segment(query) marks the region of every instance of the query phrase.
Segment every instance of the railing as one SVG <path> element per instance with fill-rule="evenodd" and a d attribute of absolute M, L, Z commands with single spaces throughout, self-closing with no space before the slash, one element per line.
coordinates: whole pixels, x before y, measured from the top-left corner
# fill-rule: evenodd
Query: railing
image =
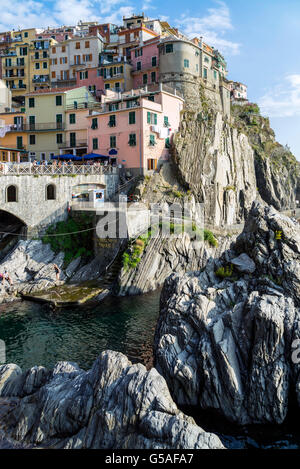
<path fill-rule="evenodd" d="M 88 145 L 88 144 L 87 140 L 78 140 L 80 141 L 70 142 L 72 141 L 67 142 L 63 142 L 59 144 L 58 145 L 59 148 L 70 148 L 87 147 Z"/>
<path fill-rule="evenodd" d="M 38 78 L 33 78 L 32 82 L 35 83 L 45 83 L 50 81 L 50 79 L 49 75 L 44 75 Z"/>
<path fill-rule="evenodd" d="M 32 124 L 34 123 L 23 124 L 22 129 L 22 130 L 27 131 L 37 131 L 64 130 L 65 128 L 65 123 L 55 123 L 51 122 L 53 123 Z"/>
<path fill-rule="evenodd" d="M 100 102 L 80 102 L 82 103 L 76 102 L 78 103 L 74 102 L 76 103 L 68 104 L 66 107 L 67 110 L 78 109 L 89 109 L 100 108 L 102 107 Z"/>
<path fill-rule="evenodd" d="M 113 174 L 117 174 L 117 168 L 110 165 L 105 166 L 100 164 L 86 165 L 63 164 L 60 166 L 56 164 L 47 165 L 45 164 L 36 165 L 32 163 L 0 163 L 0 174 L 3 175 L 92 175 Z"/>

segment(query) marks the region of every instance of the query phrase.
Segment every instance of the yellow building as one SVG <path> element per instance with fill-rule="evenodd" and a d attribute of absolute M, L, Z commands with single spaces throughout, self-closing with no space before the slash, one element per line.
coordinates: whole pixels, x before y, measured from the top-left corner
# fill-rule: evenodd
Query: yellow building
<path fill-rule="evenodd" d="M 34 28 L 11 32 L 11 38 L 7 48 L 3 53 L 1 58 L 2 64 L 2 79 L 6 82 L 6 86 L 12 91 L 13 98 L 25 96 L 23 95 L 30 90 L 30 49 L 31 41 L 35 40 L 36 36 L 36 29 Z"/>
<path fill-rule="evenodd" d="M 66 128 L 67 110 L 81 106 L 85 103 L 88 108 L 90 102 L 94 102 L 92 95 L 88 92 L 86 87 L 80 87 L 78 88 L 60 88 L 39 90 L 26 94 L 26 127 L 28 134 L 28 146 L 29 156 L 31 160 L 35 159 L 41 161 L 50 159 L 50 157 L 61 153 L 61 149 L 66 148 L 67 144 L 76 149 L 76 144 L 70 134 L 66 140 Z"/>
<path fill-rule="evenodd" d="M 3 51 L 1 58 L 2 64 L 2 77 L 5 82 L 7 87 L 12 91 L 12 98 L 23 98 L 26 93 L 45 87 L 50 87 L 50 67 L 49 48 L 58 42 L 53 39 L 42 39 L 38 38 L 36 29 L 32 28 L 24 30 L 11 32 L 11 37 L 7 49 Z"/>
<path fill-rule="evenodd" d="M 130 90 L 133 86 L 132 75 L 131 77 L 132 66 L 126 61 L 122 60 L 117 62 L 103 63 L 99 69 L 99 75 L 103 78 L 104 84 L 104 89 L 109 89 L 115 91 L 121 91 L 121 92 Z"/>
<path fill-rule="evenodd" d="M 0 113 L 0 133 L 3 137 L 0 136 L 0 162 L 8 162 L 27 161 L 28 157 L 27 148 L 27 134 L 25 121 L 26 119 L 25 113 L 17 112 L 10 112 L 6 113 Z"/>
<path fill-rule="evenodd" d="M 50 48 L 56 45 L 57 41 L 51 38 L 45 39 L 38 38 L 31 41 L 30 48 L 30 87 L 29 92 L 39 90 L 39 89 L 50 88 L 50 83 L 51 79 L 50 74 Z"/>

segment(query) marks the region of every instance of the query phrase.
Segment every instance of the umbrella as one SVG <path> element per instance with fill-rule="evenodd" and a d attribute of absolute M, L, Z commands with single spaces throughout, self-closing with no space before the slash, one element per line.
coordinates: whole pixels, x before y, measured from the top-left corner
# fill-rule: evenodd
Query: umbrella
<path fill-rule="evenodd" d="M 89 153 L 84 156 L 84 159 L 89 160 L 87 159 L 101 158 L 105 158 L 109 159 L 109 156 L 105 155 L 98 154 L 94 153 Z"/>
<path fill-rule="evenodd" d="M 64 155 L 59 155 L 51 156 L 51 159 L 60 159 L 75 160 L 82 159 L 73 154 L 62 154 Z"/>

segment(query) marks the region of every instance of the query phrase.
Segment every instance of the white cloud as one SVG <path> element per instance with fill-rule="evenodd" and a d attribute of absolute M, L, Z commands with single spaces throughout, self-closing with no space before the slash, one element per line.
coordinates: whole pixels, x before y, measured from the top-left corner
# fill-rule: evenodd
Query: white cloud
<path fill-rule="evenodd" d="M 277 85 L 271 89 L 263 96 L 258 101 L 259 105 L 263 114 L 265 114 L 271 117 L 287 117 L 300 116 L 300 74 L 292 74 L 286 76 L 283 83 Z"/>
<path fill-rule="evenodd" d="M 63 24 L 70 25 L 75 24 L 80 20 L 106 22 L 110 21 L 121 23 L 123 15 L 131 14 L 135 9 L 128 5 L 128 0 L 52 0 L 51 3 L 40 0 L 29 0 L 25 3 L 24 0 L 11 0 L 5 3 L 5 7 L 1 13 L 0 20 L 0 31 L 5 31 L 13 29 L 33 27 L 40 28 L 51 26 L 59 26 Z M 143 0 L 147 3 L 150 0 Z M 0 6 L 1 4 L 3 0 L 0 0 Z"/>
<path fill-rule="evenodd" d="M 226 3 L 220 0 L 215 0 L 216 6 L 212 8 L 208 8 L 206 15 L 201 17 L 194 16 L 190 16 L 187 14 L 182 15 L 180 19 L 176 21 L 176 26 L 185 33 L 189 38 L 203 36 L 205 42 L 219 49 L 228 55 L 237 55 L 239 52 L 240 44 L 229 40 L 224 36 L 230 31 L 234 29 L 231 20 L 230 11 Z"/>

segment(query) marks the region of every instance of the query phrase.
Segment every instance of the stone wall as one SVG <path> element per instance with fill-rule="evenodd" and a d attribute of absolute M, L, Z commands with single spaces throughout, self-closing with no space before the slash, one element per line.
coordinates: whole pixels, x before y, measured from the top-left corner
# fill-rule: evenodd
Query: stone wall
<path fill-rule="evenodd" d="M 81 184 L 102 184 L 106 186 L 107 191 L 106 196 L 109 197 L 115 192 L 118 182 L 118 174 L 109 174 L 107 175 L 79 175 L 75 176 L 67 175 L 59 175 L 55 176 L 47 175 L 22 175 L 18 176 L 14 175 L 5 176 L 1 176 L 0 181 L 0 205 L 1 209 L 19 218 L 27 227 L 29 232 L 33 232 L 41 230 L 46 226 L 54 222 L 66 219 L 68 206 L 71 201 L 72 193 L 72 188 Z M 6 191 L 11 184 L 17 188 L 17 202 L 7 202 Z M 56 200 L 46 200 L 46 189 L 49 184 L 55 185 L 56 196 Z"/>

